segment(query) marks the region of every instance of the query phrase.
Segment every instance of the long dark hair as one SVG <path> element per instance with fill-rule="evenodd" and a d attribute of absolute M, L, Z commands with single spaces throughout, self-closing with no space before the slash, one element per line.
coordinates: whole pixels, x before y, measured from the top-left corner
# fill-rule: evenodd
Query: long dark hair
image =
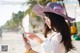
<path fill-rule="evenodd" d="M 65 47 L 66 51 L 66 52 L 71 51 L 69 50 L 74 48 L 71 42 L 71 38 L 70 29 L 64 18 L 64 17 L 61 16 L 54 13 L 48 12 L 44 12 L 46 16 L 50 19 L 51 22 L 51 29 L 45 24 L 45 37 L 47 37 L 48 32 L 52 29 L 54 32 L 56 28 L 56 32 L 60 32 L 62 36 L 62 40 L 61 43 L 62 41 Z"/>

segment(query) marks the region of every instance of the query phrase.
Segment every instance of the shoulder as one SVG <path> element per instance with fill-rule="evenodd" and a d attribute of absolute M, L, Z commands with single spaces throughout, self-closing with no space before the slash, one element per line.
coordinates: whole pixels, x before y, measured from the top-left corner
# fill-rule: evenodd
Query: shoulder
<path fill-rule="evenodd" d="M 58 32 L 56 32 L 52 34 L 52 38 L 62 38 L 62 35 Z"/>
<path fill-rule="evenodd" d="M 62 38 L 62 35 L 61 34 L 56 32 L 55 35 L 54 33 L 51 39 L 52 41 L 61 42 Z"/>

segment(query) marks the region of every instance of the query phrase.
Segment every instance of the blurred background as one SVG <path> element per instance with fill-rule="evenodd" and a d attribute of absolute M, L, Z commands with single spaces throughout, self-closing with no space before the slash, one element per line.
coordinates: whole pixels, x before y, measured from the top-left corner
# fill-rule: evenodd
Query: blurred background
<path fill-rule="evenodd" d="M 80 0 L 0 0 L 0 53 L 24 53 L 25 51 L 24 42 L 22 38 L 22 33 L 25 32 L 29 32 L 37 34 L 40 38 L 44 39 L 42 31 L 43 33 L 44 29 L 44 20 L 41 18 L 37 16 L 33 13 L 32 12 L 31 10 L 34 5 L 38 3 L 44 6 L 45 5 L 49 2 L 57 2 L 62 4 L 65 8 L 68 16 L 69 16 L 76 19 L 77 20 L 70 22 L 72 21 L 68 21 L 69 26 L 70 26 L 72 38 L 73 45 L 75 46 L 77 50 L 71 51 L 68 53 L 80 53 L 79 48 L 80 50 L 80 45 L 79 47 L 80 41 L 79 42 L 80 38 Z M 32 40 L 31 43 L 34 50 L 40 51 L 39 48 L 38 44 L 36 43 L 33 44 Z"/>

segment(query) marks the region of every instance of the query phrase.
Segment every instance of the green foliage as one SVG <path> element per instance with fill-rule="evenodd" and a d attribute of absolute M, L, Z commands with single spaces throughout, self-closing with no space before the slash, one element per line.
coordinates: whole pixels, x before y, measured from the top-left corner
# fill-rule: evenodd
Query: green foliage
<path fill-rule="evenodd" d="M 78 33 L 80 34 L 80 22 L 76 22 L 77 28 Z"/>
<path fill-rule="evenodd" d="M 5 28 L 10 29 L 14 29 L 19 27 L 17 26 L 20 26 L 22 22 L 22 20 L 24 16 L 24 12 L 19 11 L 18 13 L 12 13 L 12 19 L 6 22 L 5 27 Z"/>
<path fill-rule="evenodd" d="M 13 13 L 12 15 L 12 19 L 6 22 L 8 23 L 5 24 L 5 28 L 10 28 L 8 29 L 16 28 L 20 25 L 21 25 L 23 17 L 27 14 L 29 14 L 31 19 L 31 17 L 35 17 L 37 21 L 38 21 L 42 20 L 33 13 L 32 14 L 32 10 L 31 12 L 33 6 L 38 3 L 42 5 L 46 5 L 47 3 L 53 1 L 51 0 L 28 0 L 28 2 L 26 2 L 26 5 L 29 5 L 29 8 L 24 12 L 19 11 L 18 13 Z M 25 14 L 24 15 L 24 13 L 25 13 Z"/>
<path fill-rule="evenodd" d="M 53 1 L 51 0 L 28 0 L 28 2 L 26 2 L 26 5 L 31 5 L 29 7 L 25 12 L 25 14 L 29 14 L 31 19 L 31 17 L 35 17 L 38 22 L 40 19 L 41 18 L 37 17 L 33 12 L 32 14 L 32 7 L 36 4 L 38 3 L 44 6 L 45 5 L 49 2 Z"/>
<path fill-rule="evenodd" d="M 44 6 L 45 5 L 50 2 L 52 2 L 52 0 L 28 0 L 28 2 L 26 2 L 26 5 L 31 5 L 29 7 L 25 12 L 25 14 L 28 14 L 32 17 L 36 17 L 37 16 L 33 14 L 35 13 L 31 13 L 33 12 L 31 11 L 33 6 L 38 3 Z M 61 0 L 56 0 L 59 1 Z M 33 15 L 34 15 L 35 16 L 33 16 Z"/>

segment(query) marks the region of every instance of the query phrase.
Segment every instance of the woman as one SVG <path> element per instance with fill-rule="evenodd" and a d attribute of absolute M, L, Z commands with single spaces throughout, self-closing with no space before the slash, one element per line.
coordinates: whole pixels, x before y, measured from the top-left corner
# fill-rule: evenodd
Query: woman
<path fill-rule="evenodd" d="M 71 38 L 70 29 L 65 20 L 65 19 L 71 21 L 75 20 L 73 19 L 72 19 L 69 17 L 65 15 L 63 11 L 64 11 L 61 5 L 56 3 L 49 3 L 48 2 L 47 7 L 43 7 L 40 5 L 35 5 L 32 10 L 33 10 L 34 13 L 41 17 L 45 16 L 44 17 L 45 25 L 45 32 L 44 37 L 45 35 L 46 40 L 44 40 L 44 41 L 39 38 L 39 37 L 32 33 L 27 33 L 29 38 L 33 40 L 35 40 L 39 43 L 41 44 L 41 53 L 66 53 L 72 49 L 73 49 L 73 46 L 71 42 Z M 35 51 L 34 51 L 30 48 L 29 47 L 28 52 L 34 53 L 38 53 Z M 37 11 L 38 9 L 38 13 Z"/>

